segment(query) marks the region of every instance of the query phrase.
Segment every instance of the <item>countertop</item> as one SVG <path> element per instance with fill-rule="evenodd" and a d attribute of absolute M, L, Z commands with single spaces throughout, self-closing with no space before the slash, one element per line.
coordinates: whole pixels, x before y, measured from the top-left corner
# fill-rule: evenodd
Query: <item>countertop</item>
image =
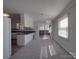
<path fill-rule="evenodd" d="M 12 33 L 16 33 L 18 35 L 24 35 L 34 33 L 36 32 L 33 30 L 12 30 Z"/>

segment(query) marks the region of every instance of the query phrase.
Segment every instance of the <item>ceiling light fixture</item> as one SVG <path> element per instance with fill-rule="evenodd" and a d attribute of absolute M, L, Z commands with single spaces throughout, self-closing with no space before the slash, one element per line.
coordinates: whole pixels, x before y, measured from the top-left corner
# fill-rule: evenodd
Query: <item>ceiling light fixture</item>
<path fill-rule="evenodd" d="M 9 14 L 5 13 L 3 13 L 3 16 L 7 17 L 11 16 Z"/>

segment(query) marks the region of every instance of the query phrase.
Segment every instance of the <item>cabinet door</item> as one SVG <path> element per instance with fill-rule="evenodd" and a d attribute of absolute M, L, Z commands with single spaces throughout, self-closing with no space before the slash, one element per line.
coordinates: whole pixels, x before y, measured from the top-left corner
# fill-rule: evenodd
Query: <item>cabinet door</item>
<path fill-rule="evenodd" d="M 10 18 L 4 17 L 3 18 L 3 57 L 4 59 L 8 59 L 10 57 L 11 53 L 11 22 Z"/>

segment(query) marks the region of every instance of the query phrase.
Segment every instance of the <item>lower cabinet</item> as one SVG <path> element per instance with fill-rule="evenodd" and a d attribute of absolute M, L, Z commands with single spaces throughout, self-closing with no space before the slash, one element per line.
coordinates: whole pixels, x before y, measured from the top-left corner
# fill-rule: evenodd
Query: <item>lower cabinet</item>
<path fill-rule="evenodd" d="M 24 46 L 28 44 L 32 39 L 33 41 L 33 33 L 29 34 L 19 35 L 17 35 L 17 42 L 18 46 Z"/>

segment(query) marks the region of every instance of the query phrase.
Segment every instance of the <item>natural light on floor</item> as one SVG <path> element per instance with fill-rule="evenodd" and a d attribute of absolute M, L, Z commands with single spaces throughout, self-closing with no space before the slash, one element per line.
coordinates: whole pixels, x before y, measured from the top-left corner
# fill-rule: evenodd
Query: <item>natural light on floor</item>
<path fill-rule="evenodd" d="M 48 46 L 49 50 L 51 56 L 56 55 L 56 52 L 53 46 L 54 45 L 50 45 Z"/>

